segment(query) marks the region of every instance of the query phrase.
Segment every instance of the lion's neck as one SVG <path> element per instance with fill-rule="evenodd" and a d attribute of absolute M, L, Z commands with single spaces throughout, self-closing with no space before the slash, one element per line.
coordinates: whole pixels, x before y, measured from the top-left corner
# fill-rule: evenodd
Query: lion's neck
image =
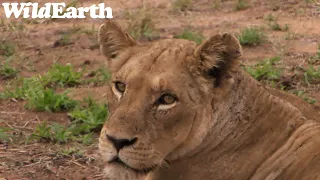
<path fill-rule="evenodd" d="M 298 110 L 290 104 L 270 94 L 265 88 L 244 72 L 239 72 L 239 76 L 235 80 L 234 86 L 230 93 L 226 99 L 221 100 L 220 106 L 213 109 L 215 117 L 211 121 L 211 130 L 198 148 L 188 156 L 190 162 L 183 162 L 186 164 L 191 163 L 206 167 L 211 168 L 211 173 L 222 177 L 215 179 L 236 179 L 243 174 L 243 177 L 255 171 L 264 160 L 277 150 L 286 141 L 296 128 L 303 123 L 302 116 Z M 228 166 L 233 166 L 233 168 L 223 166 L 228 163 Z"/>
<path fill-rule="evenodd" d="M 264 142 L 270 140 L 270 144 L 279 143 L 283 143 L 297 126 L 301 125 L 301 113 L 292 105 L 271 94 L 259 83 L 246 73 L 241 71 L 235 81 L 234 86 L 227 98 L 222 101 L 223 106 L 219 106 L 215 111 L 219 111 L 216 122 L 212 125 L 212 129 L 204 143 L 205 144 L 210 142 L 210 145 L 205 145 L 206 149 L 211 152 L 214 149 L 235 150 L 239 148 L 247 149 L 258 144 L 264 144 L 267 146 L 264 150 L 265 153 L 268 149 L 271 153 L 274 149 Z M 214 143 L 212 143 L 212 139 L 215 139 Z M 277 136 L 273 136 L 273 134 L 277 134 Z"/>

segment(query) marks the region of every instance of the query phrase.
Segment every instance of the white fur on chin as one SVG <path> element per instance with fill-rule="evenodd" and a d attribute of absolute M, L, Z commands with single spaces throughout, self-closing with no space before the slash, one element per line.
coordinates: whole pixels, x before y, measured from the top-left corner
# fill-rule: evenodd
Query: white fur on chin
<path fill-rule="evenodd" d="M 146 175 L 140 174 L 137 173 L 120 165 L 116 164 L 109 164 L 105 166 L 104 171 L 104 176 L 106 180 L 144 180 L 146 179 Z"/>

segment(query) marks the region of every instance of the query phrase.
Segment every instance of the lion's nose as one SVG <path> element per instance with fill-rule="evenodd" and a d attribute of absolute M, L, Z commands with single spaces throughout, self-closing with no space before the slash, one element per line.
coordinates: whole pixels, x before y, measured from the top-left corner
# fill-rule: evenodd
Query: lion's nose
<path fill-rule="evenodd" d="M 130 140 L 131 139 L 118 139 L 112 136 L 109 136 L 108 134 L 106 135 L 108 140 L 111 142 L 118 152 L 119 152 L 119 149 L 120 151 L 123 147 L 133 145 L 137 140 L 137 138 L 134 138 Z"/>

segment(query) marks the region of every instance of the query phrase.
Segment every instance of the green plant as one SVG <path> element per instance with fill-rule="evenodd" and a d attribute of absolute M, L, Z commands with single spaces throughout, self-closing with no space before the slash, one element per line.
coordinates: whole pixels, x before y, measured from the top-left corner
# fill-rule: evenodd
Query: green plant
<path fill-rule="evenodd" d="M 88 134 L 81 135 L 80 133 L 78 140 L 79 141 L 83 144 L 85 145 L 89 145 L 92 144 L 93 140 L 92 133 L 88 133 Z"/>
<path fill-rule="evenodd" d="M 302 36 L 298 34 L 293 32 L 288 32 L 285 36 L 285 40 L 295 40 L 300 38 Z"/>
<path fill-rule="evenodd" d="M 237 4 L 236 5 L 235 10 L 242 10 L 246 9 L 250 7 L 250 4 L 246 1 L 248 0 L 237 0 Z"/>
<path fill-rule="evenodd" d="M 238 36 L 239 42 L 240 40 L 241 45 L 248 45 L 248 46 L 261 44 L 262 43 L 266 40 L 266 36 L 264 32 L 263 32 L 261 28 L 255 27 L 246 27 L 246 28 L 242 30 Z"/>
<path fill-rule="evenodd" d="M 282 59 L 279 57 L 272 57 L 274 58 L 265 59 L 265 60 L 254 65 L 245 67 L 245 70 L 252 76 L 256 79 L 260 81 L 261 80 L 271 80 L 271 81 L 275 80 L 279 80 L 280 76 L 281 76 L 282 70 L 274 66 L 275 63 L 280 61 Z"/>
<path fill-rule="evenodd" d="M 76 156 L 81 157 L 84 155 L 84 151 L 80 150 L 77 148 L 64 148 L 66 149 L 61 149 L 58 153 L 65 156 L 74 156 L 72 155 Z"/>
<path fill-rule="evenodd" d="M 13 91 L 12 88 L 8 85 L 5 89 L 3 93 L 2 92 L 0 97 L 4 99 L 10 98 L 19 99 L 25 100 L 27 96 L 28 93 L 39 91 L 43 88 L 38 78 L 34 77 L 35 78 L 19 78 L 16 82 L 15 80 L 14 87 Z"/>
<path fill-rule="evenodd" d="M 280 25 L 280 24 L 277 23 L 277 22 L 274 22 L 270 23 L 270 25 L 271 29 L 277 31 L 281 31 L 282 29 Z"/>
<path fill-rule="evenodd" d="M 308 4 L 309 3 L 315 2 L 315 0 L 304 0 L 304 2 Z"/>
<path fill-rule="evenodd" d="M 110 73 L 105 70 L 106 69 L 100 68 L 97 70 L 95 70 L 91 72 L 88 76 L 89 76 L 91 77 L 83 81 L 83 83 L 87 84 L 91 83 L 95 83 L 96 84 L 105 82 L 109 80 L 111 76 L 110 77 Z"/>
<path fill-rule="evenodd" d="M 320 62 L 320 44 L 318 44 L 318 46 L 317 50 L 316 55 L 311 57 L 312 58 L 309 58 L 308 62 L 311 64 L 316 64 L 314 63 Z"/>
<path fill-rule="evenodd" d="M 193 41 L 197 43 L 198 44 L 199 44 L 204 40 L 204 36 L 200 33 L 198 32 L 194 32 L 190 30 L 186 29 L 181 33 L 176 35 L 175 34 L 174 38 L 183 39 L 185 39 Z"/>
<path fill-rule="evenodd" d="M 191 8 L 192 6 L 193 0 L 175 0 L 174 2 L 173 0 L 172 8 L 173 6 L 173 10 L 180 11 L 185 11 Z"/>
<path fill-rule="evenodd" d="M 7 133 L 11 130 L 8 128 L 4 128 L 0 127 L 0 142 L 4 141 L 8 141 L 11 136 L 11 135 Z"/>
<path fill-rule="evenodd" d="M 27 139 L 27 141 L 30 139 L 35 139 L 43 141 L 50 141 L 51 139 L 51 128 L 52 127 L 48 126 L 47 121 L 46 121 L 42 122 L 43 123 L 37 125 L 34 131 Z"/>
<path fill-rule="evenodd" d="M 45 121 L 37 125 L 34 131 L 27 139 L 27 141 L 32 140 L 44 141 L 48 142 L 59 143 L 59 144 L 66 143 L 72 140 L 76 140 L 86 145 L 87 145 L 91 144 L 93 140 L 92 137 L 92 133 L 85 134 L 81 134 L 77 132 L 73 131 L 75 130 L 73 126 L 69 127 L 66 127 L 56 123 L 51 125 L 50 125 Z"/>
<path fill-rule="evenodd" d="M 214 0 L 213 4 L 212 2 L 212 7 L 215 9 L 220 9 L 221 5 L 221 0 Z"/>
<path fill-rule="evenodd" d="M 311 81 L 312 84 L 313 81 L 318 82 L 320 82 L 320 65 L 317 70 L 314 66 L 309 65 L 309 67 L 305 69 L 304 76 L 305 80 L 309 85 Z"/>
<path fill-rule="evenodd" d="M 153 23 L 150 17 L 145 17 L 141 22 L 140 26 L 130 26 L 130 35 L 131 35 L 136 39 L 140 39 L 138 40 L 144 39 L 144 38 L 148 40 L 152 40 L 157 34 L 157 33 L 154 29 L 154 25 L 151 23 Z"/>
<path fill-rule="evenodd" d="M 286 24 L 282 27 L 280 24 L 275 21 L 273 21 L 269 23 L 269 27 L 270 26 L 272 30 L 277 31 L 288 31 L 289 30 L 289 26 L 290 25 Z"/>
<path fill-rule="evenodd" d="M 43 82 L 45 86 L 50 85 L 55 85 L 66 86 L 71 87 L 80 84 L 81 80 L 80 80 L 82 76 L 82 72 L 78 72 L 74 71 L 73 66 L 69 64 L 65 66 L 58 64 L 54 64 L 48 71 L 45 75 L 41 77 L 41 81 Z"/>
<path fill-rule="evenodd" d="M 270 13 L 271 14 L 267 14 L 264 18 L 265 20 L 270 21 L 275 21 L 276 19 L 276 17 Z"/>
<path fill-rule="evenodd" d="M 13 55 L 14 55 L 15 51 L 15 46 L 12 42 L 5 40 L 0 40 L 0 55 L 7 56 L 5 57 L 9 57 Z"/>
<path fill-rule="evenodd" d="M 49 124 L 45 121 L 37 125 L 33 133 L 28 137 L 27 141 L 32 139 L 49 142 L 60 143 L 66 143 L 69 141 L 74 140 L 86 145 L 92 144 L 93 140 L 92 136 L 94 132 L 98 132 L 101 130 L 102 126 L 105 121 L 107 117 L 108 113 L 106 106 L 97 104 L 90 98 L 84 100 L 88 104 L 83 107 L 79 107 L 70 113 L 69 115 L 73 120 L 70 125 L 66 127 L 58 124 L 48 125 Z"/>
<path fill-rule="evenodd" d="M 70 7 L 75 7 L 76 9 L 78 2 L 79 4 L 78 0 L 72 0 L 71 2 L 67 4 L 63 12 L 58 14 L 60 15 L 64 15 L 65 14 L 67 9 Z"/>
<path fill-rule="evenodd" d="M 309 103 L 310 104 L 314 104 L 318 101 L 316 99 L 308 97 L 308 96 L 304 91 L 300 90 L 296 90 L 292 92 L 294 93 L 292 94 L 294 94 L 301 98 L 305 101 Z"/>
<path fill-rule="evenodd" d="M 72 41 L 71 39 L 71 35 L 72 36 L 71 32 L 65 32 L 67 33 L 63 33 L 59 39 L 54 42 L 53 47 L 64 46 L 66 46 L 74 43 Z"/>
<path fill-rule="evenodd" d="M 17 70 L 13 67 L 12 67 L 7 63 L 1 64 L 0 62 L 0 77 L 2 77 L 2 79 L 11 79 L 17 76 L 18 72 L 18 70 Z"/>
<path fill-rule="evenodd" d="M 132 37 L 138 40 L 152 40 L 159 36 L 159 32 L 155 29 L 155 23 L 153 20 L 153 15 L 152 11 L 148 8 L 144 6 L 145 7 L 140 8 L 136 10 L 127 10 L 125 14 L 125 18 L 129 20 L 129 25 L 128 30 L 127 30 Z"/>
<path fill-rule="evenodd" d="M 88 99 L 85 99 L 86 105 L 87 103 L 86 107 L 79 107 L 70 112 L 69 115 L 72 120 L 73 127 L 70 127 L 73 129 L 72 132 L 78 134 L 82 133 L 83 132 L 87 133 L 93 131 L 100 131 L 100 130 L 106 119 L 108 114 L 107 107 L 104 105 L 100 105 L 95 102 L 89 97 Z"/>
<path fill-rule="evenodd" d="M 285 24 L 283 28 L 281 29 L 284 31 L 288 31 L 290 27 L 288 24 Z"/>
<path fill-rule="evenodd" d="M 45 88 L 41 80 L 41 76 L 38 77 L 26 78 L 22 78 L 17 81 L 15 85 L 15 89 L 12 91 L 10 87 L 6 87 L 3 93 L 0 94 L 0 98 L 4 99 L 9 98 L 28 100 L 25 107 L 28 109 L 34 109 L 40 111 L 57 112 L 67 110 L 71 110 L 77 105 L 77 101 L 72 100 L 67 96 L 68 92 L 66 91 L 59 94 L 55 93 L 53 89 Z"/>
<path fill-rule="evenodd" d="M 27 141 L 32 140 L 36 140 L 49 142 L 62 143 L 66 143 L 73 138 L 72 136 L 72 132 L 70 132 L 68 128 L 56 123 L 52 125 L 50 125 L 46 122 L 48 121 L 43 121 L 43 122 L 37 125 L 34 131 L 27 139 Z"/>
<path fill-rule="evenodd" d="M 5 31 L 20 31 L 25 29 L 25 27 L 23 23 L 23 22 L 10 21 L 9 25 L 8 23 L 5 29 Z"/>
<path fill-rule="evenodd" d="M 69 131 L 68 128 L 65 127 L 59 124 L 55 124 L 51 126 L 52 136 L 52 137 L 55 142 L 62 143 L 67 143 L 69 139 L 73 138 L 71 136 L 72 132 Z"/>
<path fill-rule="evenodd" d="M 68 92 L 67 91 L 61 94 L 57 94 L 51 89 L 42 89 L 39 91 L 29 91 L 26 97 L 28 100 L 26 107 L 28 109 L 34 109 L 38 111 L 58 112 L 67 110 L 71 110 L 77 105 L 76 101 L 72 100 L 67 96 Z"/>

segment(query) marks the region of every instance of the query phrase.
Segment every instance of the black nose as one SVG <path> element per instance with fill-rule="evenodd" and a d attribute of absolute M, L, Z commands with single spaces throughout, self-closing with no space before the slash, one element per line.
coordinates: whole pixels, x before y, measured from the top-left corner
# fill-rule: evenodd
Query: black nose
<path fill-rule="evenodd" d="M 118 151 L 124 147 L 127 146 L 133 145 L 137 140 L 137 138 L 134 138 L 130 140 L 128 139 L 118 139 L 114 137 L 110 136 L 108 134 L 106 135 L 108 140 L 112 142 L 113 145 L 116 149 Z"/>

